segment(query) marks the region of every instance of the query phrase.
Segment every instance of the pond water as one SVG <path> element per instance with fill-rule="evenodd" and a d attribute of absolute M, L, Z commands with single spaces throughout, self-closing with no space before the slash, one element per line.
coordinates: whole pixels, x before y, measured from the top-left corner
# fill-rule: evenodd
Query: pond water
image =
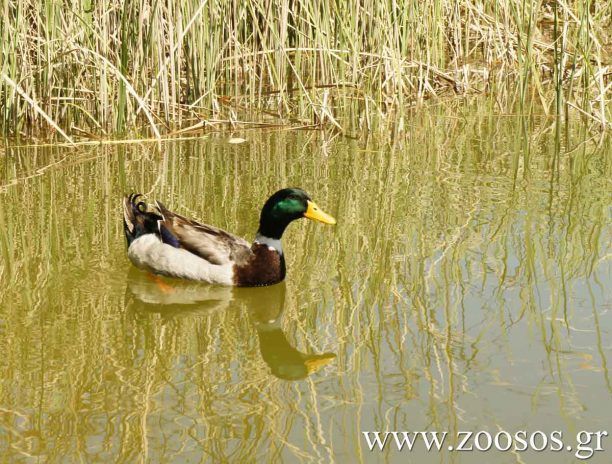
<path fill-rule="evenodd" d="M 612 402 L 608 360 L 612 354 L 611 175 L 611 140 L 594 137 L 577 123 L 559 131 L 550 119 L 495 114 L 476 105 L 426 110 L 405 121 L 403 134 L 352 137 L 331 132 L 305 130 L 241 131 L 212 134 L 193 140 L 135 144 L 5 148 L 0 157 L 0 449 L 3 462 L 262 462 L 577 462 L 573 452 L 427 452 L 421 443 L 411 452 L 391 448 L 370 451 L 362 431 L 448 431 L 447 444 L 458 444 L 458 431 L 563 432 L 566 444 L 574 445 L 577 432 L 609 430 Z M 161 285 L 134 268 L 126 258 L 120 205 L 122 194 L 137 190 L 179 212 L 252 239 L 264 199 L 284 186 L 301 186 L 339 222 L 333 227 L 302 220 L 291 225 L 283 239 L 289 269 L 285 283 L 267 288 L 233 289 L 166 280 Z M 588 462 L 610 462 L 612 439 L 603 448 Z M 247 139 L 243 144 L 228 144 L 230 136 Z"/>

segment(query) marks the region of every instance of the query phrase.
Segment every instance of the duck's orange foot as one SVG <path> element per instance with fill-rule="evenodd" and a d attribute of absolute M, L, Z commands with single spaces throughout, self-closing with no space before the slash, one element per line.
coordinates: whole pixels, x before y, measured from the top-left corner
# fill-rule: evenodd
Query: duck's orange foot
<path fill-rule="evenodd" d="M 163 278 L 157 275 L 151 273 L 147 273 L 148 278 L 154 282 L 160 290 L 162 292 L 166 294 L 168 294 L 174 292 L 174 291 L 173 287 L 164 281 Z"/>

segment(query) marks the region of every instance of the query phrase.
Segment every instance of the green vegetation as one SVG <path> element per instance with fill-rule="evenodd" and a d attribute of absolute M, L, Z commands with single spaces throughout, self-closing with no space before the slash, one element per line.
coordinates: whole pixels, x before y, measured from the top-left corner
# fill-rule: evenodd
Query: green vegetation
<path fill-rule="evenodd" d="M 64 1 L 5 0 L 0 7 L 0 132 L 5 136 L 76 139 L 121 136 L 159 136 L 197 131 L 227 124 L 306 125 L 330 124 L 346 131 L 370 128 L 379 121 L 390 120 L 402 128 L 405 113 L 426 101 L 445 101 L 456 96 L 488 95 L 500 110 L 530 113 L 534 102 L 550 114 L 563 115 L 573 112 L 599 128 L 609 127 L 609 113 L 612 2 L 591 0 L 530 2 L 518 0 L 456 2 L 451 0 L 330 2 L 298 0 L 248 0 L 244 2 L 192 0 L 178 2 L 141 0 Z"/>

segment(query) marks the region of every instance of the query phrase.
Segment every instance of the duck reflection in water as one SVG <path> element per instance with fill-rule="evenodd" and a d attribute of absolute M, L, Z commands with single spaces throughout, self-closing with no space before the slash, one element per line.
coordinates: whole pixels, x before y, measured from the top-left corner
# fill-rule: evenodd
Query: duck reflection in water
<path fill-rule="evenodd" d="M 137 311 L 160 313 L 164 318 L 185 317 L 203 315 L 212 311 L 234 310 L 246 307 L 250 318 L 253 322 L 258 335 L 261 356 L 270 369 L 273 375 L 283 380 L 300 380 L 318 371 L 336 357 L 335 353 L 309 354 L 301 352 L 293 346 L 282 329 L 282 318 L 285 302 L 286 286 L 284 282 L 269 287 L 251 288 L 240 288 L 213 286 L 206 284 L 163 278 L 132 268 L 128 275 L 128 297 L 132 302 L 131 307 Z"/>

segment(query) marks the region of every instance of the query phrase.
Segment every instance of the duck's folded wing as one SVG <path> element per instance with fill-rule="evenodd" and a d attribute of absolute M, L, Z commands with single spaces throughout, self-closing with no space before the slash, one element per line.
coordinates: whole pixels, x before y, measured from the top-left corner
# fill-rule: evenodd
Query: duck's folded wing
<path fill-rule="evenodd" d="M 222 265 L 231 262 L 240 263 L 248 259 L 251 253 L 250 244 L 245 240 L 218 228 L 193 221 L 170 211 L 160 202 L 155 203 L 162 217 L 159 223 L 159 230 L 163 241 L 173 246 L 182 248 L 208 261 L 212 264 Z"/>

